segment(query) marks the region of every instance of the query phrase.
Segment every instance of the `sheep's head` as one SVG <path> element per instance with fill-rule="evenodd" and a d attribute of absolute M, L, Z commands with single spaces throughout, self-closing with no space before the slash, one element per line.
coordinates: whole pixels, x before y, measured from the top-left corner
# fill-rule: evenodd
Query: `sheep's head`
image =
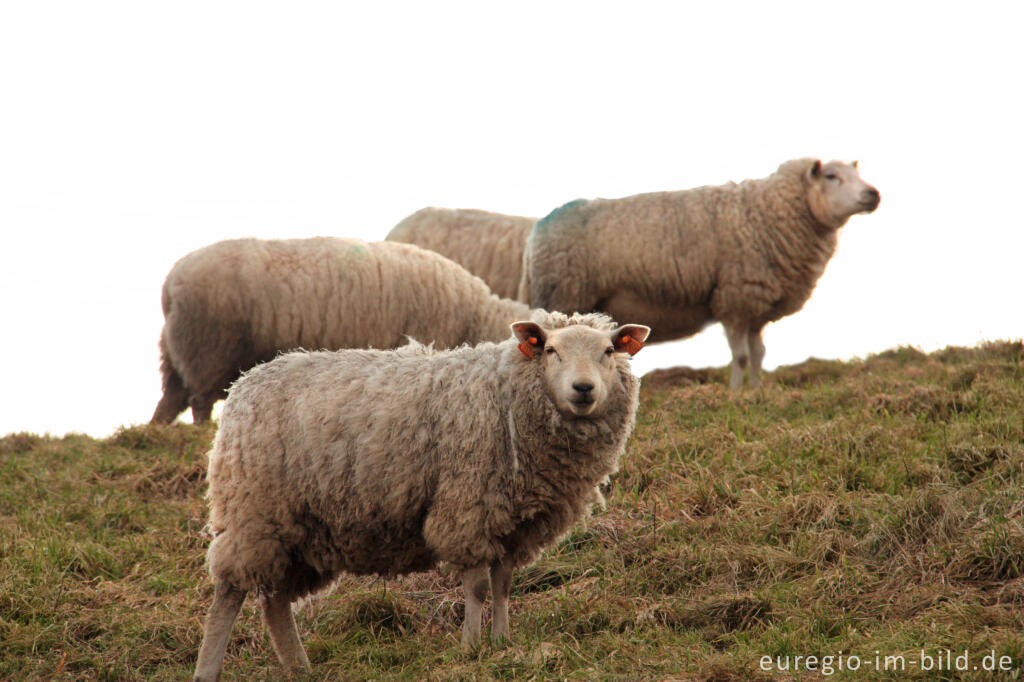
<path fill-rule="evenodd" d="M 624 325 L 611 330 L 603 330 L 582 324 L 547 330 L 534 322 L 522 321 L 510 325 L 519 343 L 519 349 L 530 361 L 542 363 L 547 388 L 557 408 L 564 414 L 575 417 L 596 416 L 603 413 L 613 385 L 619 381 L 619 363 L 624 352 L 633 355 L 639 351 L 650 332 L 650 328 L 640 325 Z"/>
<path fill-rule="evenodd" d="M 806 173 L 807 195 L 808 204 L 815 218 L 823 224 L 835 228 L 841 227 L 852 215 L 859 213 L 870 213 L 876 209 L 880 201 L 880 194 L 876 188 L 864 182 L 859 176 L 856 160 L 851 165 L 840 161 L 832 161 L 823 164 L 820 160 L 814 160 Z"/>

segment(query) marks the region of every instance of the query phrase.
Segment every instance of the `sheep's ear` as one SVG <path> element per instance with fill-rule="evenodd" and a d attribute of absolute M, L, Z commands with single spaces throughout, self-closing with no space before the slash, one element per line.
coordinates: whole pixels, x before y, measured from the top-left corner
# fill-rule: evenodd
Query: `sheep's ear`
<path fill-rule="evenodd" d="M 634 356 L 643 346 L 650 333 L 651 329 L 643 325 L 627 324 L 619 327 L 611 332 L 611 337 L 614 348 L 618 352 L 626 352 Z"/>
<path fill-rule="evenodd" d="M 851 166 L 855 169 L 859 168 L 858 167 L 858 160 L 854 160 L 853 162 L 852 160 Z"/>
<path fill-rule="evenodd" d="M 526 321 L 512 323 L 511 328 L 515 336 L 519 341 L 518 348 L 527 358 L 531 358 L 536 355 L 539 355 L 543 349 L 546 341 L 546 333 L 537 323 Z"/>
<path fill-rule="evenodd" d="M 815 160 L 808 172 L 809 178 L 813 179 L 817 179 L 821 173 L 822 164 L 820 160 Z"/>

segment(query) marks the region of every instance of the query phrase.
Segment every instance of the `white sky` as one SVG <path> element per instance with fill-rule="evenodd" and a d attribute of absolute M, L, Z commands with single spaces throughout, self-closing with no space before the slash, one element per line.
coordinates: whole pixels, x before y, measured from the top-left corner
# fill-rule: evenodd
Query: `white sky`
<path fill-rule="evenodd" d="M 806 309 L 767 328 L 767 367 L 818 357 L 849 358 L 908 343 L 927 349 L 1024 335 L 1021 295 L 1021 161 L 1024 144 L 1022 13 L 1017 3 L 627 3 L 569 2 L 466 3 L 34 2 L 0 4 L 0 433 L 85 431 L 102 437 L 121 424 L 147 421 L 160 395 L 157 342 L 161 325 L 160 286 L 173 262 L 191 250 L 224 238 L 335 235 L 380 239 L 400 218 L 425 205 L 471 207 L 538 216 L 575 197 L 612 197 L 762 176 L 795 156 L 860 159 L 862 176 L 882 191 L 877 213 L 853 218 L 843 231 L 839 249 Z M 726 364 L 730 355 L 719 325 L 690 340 L 646 348 L 634 361 L 638 374 L 657 366 Z"/>

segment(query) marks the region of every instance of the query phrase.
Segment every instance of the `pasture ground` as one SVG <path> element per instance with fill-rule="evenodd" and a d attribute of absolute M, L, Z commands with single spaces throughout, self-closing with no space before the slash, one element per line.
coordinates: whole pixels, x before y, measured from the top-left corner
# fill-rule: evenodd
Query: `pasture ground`
<path fill-rule="evenodd" d="M 454 576 L 445 570 L 394 580 L 344 578 L 331 593 L 301 605 L 297 620 L 315 670 L 310 679 L 816 679 L 826 675 L 826 655 L 836 679 L 1018 679 L 1024 660 L 1024 348 L 1020 342 L 992 342 L 973 349 L 949 348 L 929 355 L 904 347 L 854 362 L 810 361 L 767 374 L 764 389 L 736 395 L 725 389 L 725 369 L 656 373 L 646 380 L 636 432 L 607 495 L 609 504 L 514 579 L 511 613 L 514 643 L 463 652 L 458 643 L 462 599 Z M 205 457 L 215 428 L 178 425 L 126 427 L 108 439 L 11 434 L 0 438 L 0 679 L 182 680 L 190 678 L 212 589 L 204 569 Z M 223 679 L 282 679 L 282 674 L 251 598 L 233 631 Z M 937 670 L 960 656 L 966 651 L 968 671 Z M 985 671 L 986 664 L 1008 661 L 1010 670 Z"/>

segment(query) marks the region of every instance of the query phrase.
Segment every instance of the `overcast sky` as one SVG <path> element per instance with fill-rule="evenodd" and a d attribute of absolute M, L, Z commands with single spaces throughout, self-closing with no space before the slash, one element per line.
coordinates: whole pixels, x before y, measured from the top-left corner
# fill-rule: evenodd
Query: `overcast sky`
<path fill-rule="evenodd" d="M 812 357 L 851 358 L 907 343 L 926 349 L 1024 335 L 1021 295 L 1022 70 L 1021 11 L 1015 3 L 473 3 L 47 2 L 4 3 L 0 12 L 0 433 L 85 431 L 102 437 L 121 425 L 147 421 L 160 395 L 157 342 L 161 326 L 160 285 L 173 262 L 190 251 L 223 238 L 334 235 L 381 239 L 400 218 L 425 205 L 481 208 L 538 217 L 574 197 L 615 197 L 768 175 L 786 158 L 859 159 L 862 177 L 879 188 L 883 199 L 876 214 L 855 217 L 843 228 L 838 251 L 804 310 L 767 327 L 767 368 Z M 657 366 L 726 364 L 730 355 L 719 324 L 690 340 L 648 347 L 633 361 L 638 374 Z"/>

